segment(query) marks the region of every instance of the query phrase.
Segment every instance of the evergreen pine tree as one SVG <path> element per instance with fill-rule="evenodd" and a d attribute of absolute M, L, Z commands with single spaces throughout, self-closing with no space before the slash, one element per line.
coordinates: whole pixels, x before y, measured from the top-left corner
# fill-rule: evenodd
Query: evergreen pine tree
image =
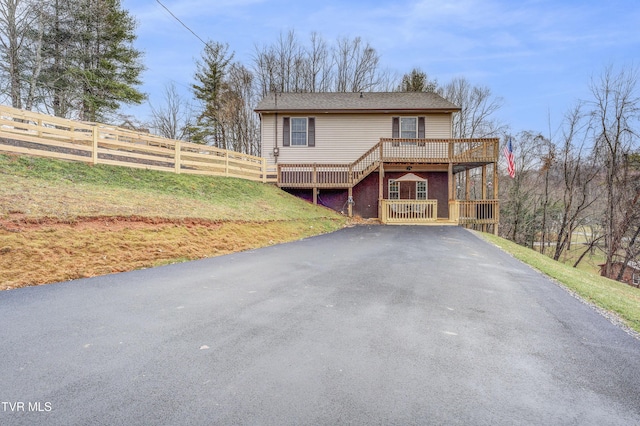
<path fill-rule="evenodd" d="M 205 47 L 202 56 L 202 61 L 198 61 L 195 77 L 196 83 L 192 85 L 195 97 L 201 102 L 202 106 L 197 122 L 196 128 L 192 129 L 192 137 L 195 142 L 204 143 L 211 143 L 215 146 L 226 149 L 227 145 L 223 115 L 226 93 L 230 90 L 226 81 L 227 69 L 234 54 L 228 54 L 228 45 L 210 41 Z"/>

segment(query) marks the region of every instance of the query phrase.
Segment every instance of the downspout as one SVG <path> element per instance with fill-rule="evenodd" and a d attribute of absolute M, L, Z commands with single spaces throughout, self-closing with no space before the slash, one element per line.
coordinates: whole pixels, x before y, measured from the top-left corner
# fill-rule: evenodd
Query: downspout
<path fill-rule="evenodd" d="M 274 100 L 275 108 L 274 106 L 275 115 L 274 132 L 275 136 L 273 152 L 275 162 L 277 165 L 279 152 L 278 143 L 278 134 L 277 130 L 278 124 L 277 100 L 277 91 L 275 91 L 274 94 Z"/>

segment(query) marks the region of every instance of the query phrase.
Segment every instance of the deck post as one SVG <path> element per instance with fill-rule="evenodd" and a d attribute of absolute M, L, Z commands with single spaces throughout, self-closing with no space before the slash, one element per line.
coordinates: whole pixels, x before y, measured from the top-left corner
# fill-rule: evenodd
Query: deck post
<path fill-rule="evenodd" d="M 353 204 L 352 202 L 348 202 L 348 217 L 352 217 L 353 215 Z M 353 188 L 351 185 L 348 189 L 348 201 L 354 200 L 353 199 Z"/>
<path fill-rule="evenodd" d="M 381 160 L 379 164 L 379 186 L 378 209 L 378 218 L 382 219 L 383 218 L 382 213 L 382 203 L 384 191 L 384 164 L 382 160 Z"/>
<path fill-rule="evenodd" d="M 482 166 L 482 200 L 486 200 L 487 198 L 487 168 L 486 164 Z M 487 224 L 482 224 L 482 232 L 487 232 Z M 482 145 L 485 147 L 485 151 L 486 149 L 486 145 Z"/>
<path fill-rule="evenodd" d="M 493 196 L 494 200 L 498 200 L 498 180 L 497 159 L 493 164 Z M 495 208 L 494 229 L 494 234 L 498 236 L 498 230 L 500 214 L 500 206 L 499 201 Z M 497 157 L 497 150 L 496 148 L 496 159 Z"/>
<path fill-rule="evenodd" d="M 483 200 L 487 199 L 487 170 L 486 165 L 482 165 L 482 198 Z"/>
<path fill-rule="evenodd" d="M 453 163 L 450 161 L 448 165 L 448 188 L 449 210 L 449 220 L 453 220 L 454 218 L 452 215 L 452 204 L 451 202 L 455 200 L 454 188 L 454 184 Z"/>
<path fill-rule="evenodd" d="M 312 183 L 314 187 L 317 187 L 317 166 L 315 162 L 312 167 Z"/>
<path fill-rule="evenodd" d="M 313 204 L 316 205 L 318 204 L 318 189 L 315 185 L 313 188 Z"/>
<path fill-rule="evenodd" d="M 470 171 L 468 168 L 465 173 L 465 200 L 468 201 L 470 200 L 470 188 L 471 184 L 470 179 Z"/>
<path fill-rule="evenodd" d="M 449 200 L 453 200 L 455 198 L 454 189 L 454 184 L 453 163 L 450 162 L 448 166 L 448 194 Z"/>

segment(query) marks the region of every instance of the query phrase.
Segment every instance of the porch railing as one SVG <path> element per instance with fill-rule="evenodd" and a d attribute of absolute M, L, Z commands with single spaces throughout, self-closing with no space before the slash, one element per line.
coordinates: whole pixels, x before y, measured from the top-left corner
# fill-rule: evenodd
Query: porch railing
<path fill-rule="evenodd" d="M 395 139 L 383 138 L 355 161 L 349 164 L 278 164 L 278 184 L 283 187 L 289 187 L 308 188 L 312 187 L 323 188 L 347 188 L 355 185 L 376 169 L 381 161 L 385 162 L 430 163 L 434 164 L 451 163 L 488 163 L 497 162 L 499 140 L 495 138 L 489 139 Z"/>
<path fill-rule="evenodd" d="M 497 224 L 499 220 L 499 200 L 474 200 L 470 201 L 460 200 L 450 200 L 449 205 L 450 219 L 460 225 L 473 224 Z"/>
<path fill-rule="evenodd" d="M 422 223 L 437 220 L 437 200 L 386 200 L 381 200 L 382 212 L 381 223 Z"/>

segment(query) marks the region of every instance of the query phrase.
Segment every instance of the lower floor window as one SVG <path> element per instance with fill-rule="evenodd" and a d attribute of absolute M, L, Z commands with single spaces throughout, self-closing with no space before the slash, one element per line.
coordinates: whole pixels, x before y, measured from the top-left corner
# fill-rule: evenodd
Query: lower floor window
<path fill-rule="evenodd" d="M 428 187 L 426 179 L 425 181 L 419 181 L 415 182 L 415 190 L 411 187 L 414 186 L 414 182 L 406 181 L 402 183 L 402 199 L 428 200 Z M 388 186 L 388 199 L 401 199 L 401 190 L 400 186 L 401 182 L 393 179 L 389 179 Z"/>
<path fill-rule="evenodd" d="M 420 182 L 416 182 L 416 199 L 419 200 L 426 200 L 427 198 L 427 182 L 425 181 L 418 181 Z"/>
<path fill-rule="evenodd" d="M 399 188 L 399 184 L 400 183 L 395 180 L 390 179 L 389 182 L 389 199 L 399 199 L 400 197 Z"/>
<path fill-rule="evenodd" d="M 640 273 L 634 273 L 633 276 L 632 281 L 633 279 L 633 284 L 637 286 L 640 286 Z"/>

